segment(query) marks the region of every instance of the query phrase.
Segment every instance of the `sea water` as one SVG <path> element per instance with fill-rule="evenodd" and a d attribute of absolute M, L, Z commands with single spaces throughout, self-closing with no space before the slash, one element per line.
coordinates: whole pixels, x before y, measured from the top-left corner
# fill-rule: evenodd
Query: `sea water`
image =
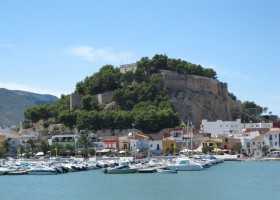
<path fill-rule="evenodd" d="M 0 176 L 0 199 L 7 200 L 80 200 L 172 200 L 215 200 L 219 199 L 236 200 L 246 199 L 247 200 L 280 199 L 280 192 L 279 188 L 280 182 L 280 162 L 226 162 L 202 171 L 181 171 L 176 174 L 105 174 L 100 170 L 70 173 L 58 175 L 28 175 Z"/>

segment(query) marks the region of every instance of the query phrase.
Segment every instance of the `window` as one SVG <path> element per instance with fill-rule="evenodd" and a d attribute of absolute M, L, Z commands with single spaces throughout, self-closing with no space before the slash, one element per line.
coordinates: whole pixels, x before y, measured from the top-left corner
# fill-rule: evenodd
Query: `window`
<path fill-rule="evenodd" d="M 269 135 L 269 140 L 272 140 L 272 135 Z"/>
<path fill-rule="evenodd" d="M 181 133 L 179 132 L 174 132 L 173 135 L 173 137 L 180 137 L 181 135 Z"/>
<path fill-rule="evenodd" d="M 225 142 L 228 143 L 228 138 L 227 139 L 226 137 Z"/>
<path fill-rule="evenodd" d="M 275 141 L 275 145 L 278 145 L 277 141 L 276 143 Z"/>
<path fill-rule="evenodd" d="M 255 142 L 253 142 L 253 145 L 255 145 Z"/>
<path fill-rule="evenodd" d="M 160 147 L 158 143 L 157 146 L 157 150 L 160 150 Z"/>

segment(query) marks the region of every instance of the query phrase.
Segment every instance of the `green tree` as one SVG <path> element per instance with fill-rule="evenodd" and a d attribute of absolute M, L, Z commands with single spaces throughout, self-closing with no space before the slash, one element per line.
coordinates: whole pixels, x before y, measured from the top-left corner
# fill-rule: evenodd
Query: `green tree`
<path fill-rule="evenodd" d="M 87 111 L 94 110 L 98 110 L 98 102 L 96 98 L 96 97 L 93 96 L 89 94 L 85 94 L 87 95 L 84 95 L 81 101 L 82 108 Z"/>
<path fill-rule="evenodd" d="M 159 68 L 160 69 L 166 70 L 168 65 L 167 66 L 168 61 L 168 57 L 166 55 L 162 55 L 156 54 L 151 60 L 149 63 L 151 67 L 150 68 L 151 73 L 158 72 Z"/>
<path fill-rule="evenodd" d="M 89 112 L 85 111 L 78 111 L 77 114 L 77 119 L 76 124 L 80 129 L 84 129 L 97 130 L 99 127 L 99 113 L 96 111 L 94 110 Z"/>
<path fill-rule="evenodd" d="M 214 148 L 206 145 L 207 146 L 203 146 L 202 148 L 202 152 L 205 154 L 210 153 L 212 152 Z"/>
<path fill-rule="evenodd" d="M 48 151 L 50 151 L 51 148 L 49 144 L 45 141 L 41 141 L 39 146 L 39 150 L 44 153 L 44 157 Z"/>
<path fill-rule="evenodd" d="M 268 154 L 269 150 L 269 146 L 265 145 L 262 147 L 262 151 L 265 155 L 266 156 Z"/>
<path fill-rule="evenodd" d="M 242 104 L 242 105 L 244 108 L 249 110 L 250 114 L 257 116 L 258 115 L 262 113 L 262 112 L 266 110 L 267 112 L 267 107 L 264 107 L 264 108 L 258 105 L 254 102 L 248 101 L 244 101 Z"/>
<path fill-rule="evenodd" d="M 20 154 L 21 158 L 24 152 L 25 154 L 24 149 L 23 145 L 18 145 L 17 149 L 18 157 Z"/>
<path fill-rule="evenodd" d="M 243 146 L 239 143 L 237 143 L 233 145 L 231 149 L 232 152 L 241 153 L 242 147 Z"/>
<path fill-rule="evenodd" d="M 68 156 L 76 154 L 75 153 L 75 147 L 73 145 L 67 144 L 65 147 L 66 152 L 68 155 Z"/>
<path fill-rule="evenodd" d="M 48 119 L 52 117 L 53 117 L 53 109 L 52 105 L 48 104 L 43 104 L 38 106 L 37 106 L 27 109 L 24 113 L 25 118 L 34 121 L 32 122 L 36 122 L 41 119 Z"/>
<path fill-rule="evenodd" d="M 10 140 L 5 139 L 7 140 L 3 140 L 1 143 L 1 152 L 3 156 L 4 157 L 5 157 L 9 156 L 9 152 L 10 152 L 11 145 L 9 141 Z"/>
<path fill-rule="evenodd" d="M 27 142 L 28 145 L 31 151 L 33 157 L 35 146 L 36 148 L 36 145 L 34 141 L 35 140 L 29 139 Z"/>
<path fill-rule="evenodd" d="M 58 116 L 58 120 L 62 123 L 67 127 L 71 129 L 73 126 L 74 125 L 76 124 L 77 116 L 77 112 L 69 110 L 65 110 L 61 112 L 60 113 Z"/>
<path fill-rule="evenodd" d="M 87 158 L 88 152 L 88 148 L 90 144 L 90 141 L 88 137 L 88 134 L 84 133 L 83 132 L 80 136 L 79 140 L 79 144 L 83 146 L 84 150 L 83 153 L 83 157 Z"/>
<path fill-rule="evenodd" d="M 51 151 L 51 154 L 56 156 L 65 155 L 66 155 L 64 146 L 62 144 L 56 143 L 54 144 L 50 147 Z"/>
<path fill-rule="evenodd" d="M 123 87 L 127 87 L 131 86 L 134 80 L 134 72 L 130 71 L 127 72 L 122 75 L 122 80 L 124 83 L 123 82 Z"/>

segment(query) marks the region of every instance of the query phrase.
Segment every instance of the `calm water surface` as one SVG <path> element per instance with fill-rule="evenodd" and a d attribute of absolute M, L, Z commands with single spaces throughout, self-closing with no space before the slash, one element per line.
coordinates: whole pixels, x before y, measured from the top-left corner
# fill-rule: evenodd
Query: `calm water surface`
<path fill-rule="evenodd" d="M 195 172 L 178 172 L 178 174 L 131 174 L 121 175 L 105 174 L 100 170 L 72 173 L 50 176 L 33 176 L 29 175 L 13 176 L 0 176 L 0 200 L 18 200 L 22 199 L 35 200 L 79 200 L 94 200 L 101 199 L 122 200 L 126 199 L 137 200 L 187 200 L 192 200 L 196 199 L 207 200 L 225 199 L 229 200 L 234 199 L 258 200 L 269 199 L 280 199 L 280 193 L 279 189 L 280 181 L 280 162 L 226 162 L 203 171 Z"/>

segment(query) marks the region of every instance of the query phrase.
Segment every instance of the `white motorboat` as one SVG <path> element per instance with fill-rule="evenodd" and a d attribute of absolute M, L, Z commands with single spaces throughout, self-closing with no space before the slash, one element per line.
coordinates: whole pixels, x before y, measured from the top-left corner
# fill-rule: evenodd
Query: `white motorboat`
<path fill-rule="evenodd" d="M 53 168 L 42 165 L 36 165 L 34 166 L 33 166 L 29 169 L 27 171 L 28 174 L 33 175 L 56 175 L 57 173 L 57 171 Z"/>
<path fill-rule="evenodd" d="M 177 158 L 174 163 L 169 163 L 166 167 L 169 169 L 175 170 L 177 169 L 179 171 L 199 171 L 203 169 L 203 168 L 199 163 L 195 163 L 192 159 L 186 158 Z"/>
<path fill-rule="evenodd" d="M 123 174 L 134 173 L 138 172 L 138 167 L 130 165 L 129 162 L 124 161 L 120 161 L 122 162 L 119 162 L 119 166 L 105 168 L 103 171 L 104 173 L 109 174 Z"/>
<path fill-rule="evenodd" d="M 103 172 L 107 174 L 122 174 L 135 173 L 139 170 L 136 167 L 128 165 L 122 165 L 124 166 L 119 166 L 111 168 L 111 167 L 104 169 Z"/>
<path fill-rule="evenodd" d="M 171 172 L 171 174 L 179 172 L 176 170 L 178 169 L 172 169 L 165 167 L 161 167 L 156 169 L 157 173 L 170 174 Z"/>
<path fill-rule="evenodd" d="M 0 167 L 0 175 L 4 175 L 10 170 L 8 168 L 4 168 Z"/>

